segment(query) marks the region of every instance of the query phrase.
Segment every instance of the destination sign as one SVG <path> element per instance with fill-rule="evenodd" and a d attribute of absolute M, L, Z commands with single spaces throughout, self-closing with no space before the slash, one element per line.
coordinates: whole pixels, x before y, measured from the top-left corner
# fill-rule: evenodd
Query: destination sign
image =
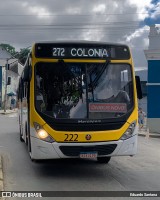
<path fill-rule="evenodd" d="M 117 46 L 105 45 L 85 44 L 61 44 L 63 43 L 59 44 L 49 43 L 50 44 L 42 43 L 37 43 L 35 46 L 35 56 L 38 58 L 47 58 L 70 59 L 78 58 L 95 59 L 129 59 L 130 57 L 129 51 L 127 47 L 125 46 Z"/>
<path fill-rule="evenodd" d="M 126 113 L 127 111 L 127 105 L 124 103 L 90 103 L 89 106 L 89 111 L 92 112 L 119 112 Z"/>

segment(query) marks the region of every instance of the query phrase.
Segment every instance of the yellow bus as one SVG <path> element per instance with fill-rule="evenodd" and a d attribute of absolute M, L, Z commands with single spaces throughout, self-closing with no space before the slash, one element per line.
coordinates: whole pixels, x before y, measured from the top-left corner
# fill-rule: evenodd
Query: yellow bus
<path fill-rule="evenodd" d="M 62 41 L 60 42 L 43 42 L 35 43 L 26 61 L 19 83 L 18 91 L 19 109 L 19 118 L 20 140 L 26 143 L 31 160 L 67 158 L 95 158 L 99 162 L 107 164 L 112 156 L 132 156 L 136 154 L 137 148 L 137 140 L 138 112 L 136 82 L 132 57 L 128 46 L 121 44 L 112 44 L 90 41 L 70 42 Z"/>

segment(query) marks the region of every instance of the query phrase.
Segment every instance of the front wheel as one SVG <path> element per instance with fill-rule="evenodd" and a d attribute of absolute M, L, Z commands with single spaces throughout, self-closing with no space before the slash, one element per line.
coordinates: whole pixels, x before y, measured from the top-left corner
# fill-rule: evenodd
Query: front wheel
<path fill-rule="evenodd" d="M 20 141 L 23 142 L 24 142 L 24 139 L 22 138 L 22 134 L 20 122 L 20 116 L 19 118 L 19 131 Z"/>
<path fill-rule="evenodd" d="M 20 141 L 23 142 L 24 142 L 24 138 L 23 140 L 22 136 L 20 131 Z"/>
<path fill-rule="evenodd" d="M 110 161 L 111 157 L 97 157 L 97 161 L 100 163 L 105 163 L 106 164 Z"/>

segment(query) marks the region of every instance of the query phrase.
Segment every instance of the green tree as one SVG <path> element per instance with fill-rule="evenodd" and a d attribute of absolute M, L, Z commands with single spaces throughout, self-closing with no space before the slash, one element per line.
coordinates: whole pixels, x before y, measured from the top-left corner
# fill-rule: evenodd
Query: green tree
<path fill-rule="evenodd" d="M 7 44 L 1 43 L 0 46 L 1 47 L 11 54 L 12 56 L 20 60 L 18 61 L 21 62 L 23 64 L 25 64 L 25 62 L 27 58 L 28 54 L 30 51 L 30 49 L 28 48 L 21 48 L 19 52 L 18 53 L 15 49 L 15 47 L 14 47 L 9 44 Z"/>
<path fill-rule="evenodd" d="M 19 52 L 15 57 L 19 59 L 19 61 L 23 64 L 25 64 L 25 62 L 30 51 L 30 49 L 26 48 L 22 48 L 22 50 L 21 48 Z"/>
<path fill-rule="evenodd" d="M 3 48 L 13 56 L 14 56 L 14 55 L 16 52 L 14 47 L 9 44 L 7 44 L 1 43 L 0 46 Z"/>

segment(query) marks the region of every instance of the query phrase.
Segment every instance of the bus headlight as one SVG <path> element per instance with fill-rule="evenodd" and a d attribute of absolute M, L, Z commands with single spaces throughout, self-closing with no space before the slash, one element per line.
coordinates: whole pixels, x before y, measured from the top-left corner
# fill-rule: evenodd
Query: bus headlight
<path fill-rule="evenodd" d="M 127 129 L 123 135 L 120 139 L 123 140 L 125 140 L 133 136 L 134 131 L 136 126 L 136 121 L 132 122 L 128 129 Z"/>
<path fill-rule="evenodd" d="M 37 131 L 37 133 L 40 139 L 44 139 L 48 137 L 48 133 L 43 129 L 41 129 Z"/>
<path fill-rule="evenodd" d="M 38 138 L 44 141 L 51 143 L 55 141 L 43 128 L 42 126 L 35 122 L 34 121 L 34 125 L 37 135 Z"/>

